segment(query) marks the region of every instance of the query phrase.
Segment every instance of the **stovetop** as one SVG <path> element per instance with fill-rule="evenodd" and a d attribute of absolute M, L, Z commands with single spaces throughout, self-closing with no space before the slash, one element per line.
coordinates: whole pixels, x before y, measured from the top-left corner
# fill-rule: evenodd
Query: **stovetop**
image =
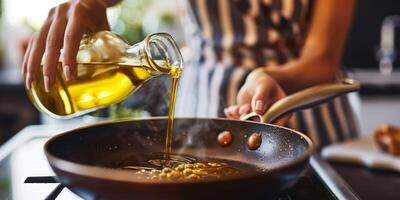
<path fill-rule="evenodd" d="M 69 129 L 76 126 L 72 125 L 60 126 L 31 126 L 23 130 L 0 148 L 0 199 L 21 200 L 30 199 L 34 200 L 39 199 L 55 199 L 60 200 L 65 199 L 69 200 L 82 199 L 58 183 L 44 155 L 43 146 L 49 137 L 61 131 Z M 357 199 L 357 197 L 343 180 L 332 170 L 328 164 L 317 155 L 314 155 L 310 161 L 310 166 L 305 174 L 296 185 L 281 193 L 274 198 L 275 200 L 304 199 Z"/>

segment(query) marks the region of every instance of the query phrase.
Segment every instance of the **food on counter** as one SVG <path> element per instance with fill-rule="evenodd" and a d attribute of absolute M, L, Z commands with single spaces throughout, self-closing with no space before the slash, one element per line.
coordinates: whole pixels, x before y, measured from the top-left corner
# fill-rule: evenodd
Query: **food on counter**
<path fill-rule="evenodd" d="M 395 155 L 400 155 L 400 127 L 398 127 L 390 125 L 386 125 L 381 128 L 377 129 L 374 136 L 376 142 L 382 150 L 388 153 Z"/>

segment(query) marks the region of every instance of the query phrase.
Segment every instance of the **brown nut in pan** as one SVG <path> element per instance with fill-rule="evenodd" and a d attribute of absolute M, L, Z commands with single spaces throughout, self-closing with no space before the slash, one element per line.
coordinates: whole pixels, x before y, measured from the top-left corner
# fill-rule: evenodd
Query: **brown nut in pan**
<path fill-rule="evenodd" d="M 262 138 L 260 133 L 254 133 L 248 138 L 247 143 L 247 145 L 250 150 L 254 150 L 258 149 L 261 145 L 262 142 Z"/>
<path fill-rule="evenodd" d="M 219 133 L 217 138 L 218 142 L 221 146 L 229 146 L 232 142 L 233 140 L 233 136 L 231 132 L 227 131 L 222 131 L 224 132 Z"/>

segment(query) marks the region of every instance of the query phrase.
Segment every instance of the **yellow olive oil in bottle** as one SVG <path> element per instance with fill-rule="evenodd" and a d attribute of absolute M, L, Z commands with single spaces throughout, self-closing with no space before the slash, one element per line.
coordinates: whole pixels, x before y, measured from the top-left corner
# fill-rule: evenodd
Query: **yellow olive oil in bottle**
<path fill-rule="evenodd" d="M 84 114 L 106 106 L 120 102 L 126 98 L 140 86 L 144 82 L 160 74 L 170 74 L 175 83 L 179 77 L 182 67 L 182 58 L 178 48 L 171 36 L 165 33 L 158 33 L 147 36 L 144 41 L 131 46 L 119 36 L 111 32 L 104 31 L 93 34 L 84 36 L 81 42 L 77 57 L 77 69 L 73 71 L 73 80 L 67 81 L 62 72 L 62 66 L 61 62 L 58 64 L 53 83 L 48 94 L 45 90 L 41 67 L 36 80 L 32 84 L 31 90 L 27 90 L 28 95 L 37 108 L 43 112 L 57 118 L 68 118 Z M 175 100 L 175 92 L 171 96 L 171 100 Z M 176 92 L 176 88 L 172 90 Z"/>
<path fill-rule="evenodd" d="M 77 68 L 73 72 L 73 79 L 68 81 L 64 78 L 61 61 L 58 64 L 53 83 L 48 93 L 45 89 L 41 66 L 37 78 L 32 84 L 31 89 L 27 90 L 28 96 L 38 109 L 47 114 L 57 118 L 70 118 L 90 112 L 96 109 L 123 101 L 127 97 L 146 81 L 160 74 L 169 74 L 172 79 L 171 87 L 170 106 L 167 124 L 164 152 L 162 157 L 149 157 L 149 161 L 144 164 L 147 165 L 152 161 L 159 161 L 160 166 L 142 166 L 142 162 L 132 165 L 124 166 L 120 168 L 134 170 L 138 177 L 157 180 L 191 180 L 226 177 L 240 174 L 239 170 L 231 166 L 233 163 L 226 163 L 216 159 L 186 162 L 183 156 L 173 156 L 171 150 L 173 131 L 173 122 L 178 80 L 182 71 L 182 57 L 176 44 L 170 35 L 163 33 L 158 33 L 147 36 L 145 40 L 132 46 L 128 45 L 120 36 L 107 31 L 104 31 L 84 36 L 81 42 L 77 57 Z"/>

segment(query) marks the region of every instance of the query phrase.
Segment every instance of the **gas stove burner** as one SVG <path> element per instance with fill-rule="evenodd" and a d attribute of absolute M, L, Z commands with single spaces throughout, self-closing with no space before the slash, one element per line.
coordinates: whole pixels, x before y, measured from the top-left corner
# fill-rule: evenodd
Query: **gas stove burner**
<path fill-rule="evenodd" d="M 56 178 L 55 176 L 37 176 L 33 177 L 27 177 L 24 182 L 25 183 L 59 183 L 59 182 Z"/>
<path fill-rule="evenodd" d="M 312 197 L 318 199 L 334 199 L 327 196 L 327 192 L 325 188 L 320 183 L 318 179 L 310 172 L 300 179 L 299 182 L 287 190 L 282 192 L 273 198 L 273 200 L 283 200 L 300 199 L 304 199 L 304 197 Z M 32 176 L 25 179 L 24 183 L 35 184 L 44 184 L 59 183 L 58 185 L 44 200 L 55 200 L 62 191 L 65 186 L 61 184 L 59 182 L 55 176 Z M 306 188 L 314 188 L 311 190 Z"/>
<path fill-rule="evenodd" d="M 59 183 L 59 181 L 53 176 L 39 176 L 35 177 L 27 177 L 24 182 L 25 183 L 39 183 L 37 184 L 44 183 L 46 184 L 51 183 Z M 55 200 L 64 188 L 65 187 L 61 184 L 58 184 L 56 188 L 44 199 L 47 200 Z"/>

